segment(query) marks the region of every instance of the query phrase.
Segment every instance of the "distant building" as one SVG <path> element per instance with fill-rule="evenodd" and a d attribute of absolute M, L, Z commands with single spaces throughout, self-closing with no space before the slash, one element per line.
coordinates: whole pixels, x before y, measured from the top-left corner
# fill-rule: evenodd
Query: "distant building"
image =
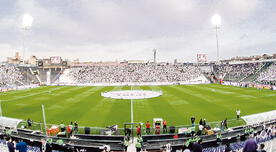
<path fill-rule="evenodd" d="M 20 56 L 19 52 L 16 52 L 15 57 L 15 59 L 20 60 L 21 60 L 21 56 Z"/>
<path fill-rule="evenodd" d="M 17 53 L 16 51 L 14 59 L 13 57 L 7 57 L 7 63 L 10 64 L 20 64 L 22 62 L 21 57 L 18 51 Z"/>
<path fill-rule="evenodd" d="M 147 63 L 143 60 L 128 60 L 125 62 L 130 63 Z"/>
<path fill-rule="evenodd" d="M 32 65 L 36 65 L 37 61 L 38 60 L 36 56 L 30 56 L 30 58 L 29 58 L 27 63 Z"/>

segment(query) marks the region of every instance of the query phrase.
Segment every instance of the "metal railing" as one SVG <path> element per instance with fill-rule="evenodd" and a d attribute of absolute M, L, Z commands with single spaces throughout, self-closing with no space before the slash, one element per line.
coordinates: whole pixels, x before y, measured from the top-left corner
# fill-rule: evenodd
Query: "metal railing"
<path fill-rule="evenodd" d="M 90 127 L 78 126 L 78 130 L 77 134 L 86 134 L 88 133 L 92 135 L 107 135 L 110 133 L 113 135 L 125 135 L 125 129 L 123 128 L 117 128 L 116 130 L 112 130 L 111 132 L 111 129 L 107 127 L 106 128 L 102 127 Z M 34 130 L 32 131 L 37 131 L 41 132 L 45 134 L 45 128 L 43 123 L 41 122 L 32 122 L 31 125 L 28 125 L 27 121 L 21 121 L 23 122 L 19 123 L 18 128 L 27 129 Z M 191 125 L 180 125 L 176 126 L 167 126 L 167 132 L 164 132 L 162 127 L 160 130 L 158 134 L 166 134 L 170 133 L 170 127 L 173 127 L 174 129 L 174 133 L 178 133 L 178 130 L 182 128 L 189 128 L 193 126 Z M 227 120 L 228 128 L 245 125 L 245 124 L 244 120 L 240 119 L 239 120 L 235 119 L 230 119 L 232 120 Z M 210 126 L 212 128 L 221 128 L 221 121 L 216 121 L 214 122 L 206 122 L 206 125 Z M 153 135 L 157 133 L 158 131 L 157 132 L 156 128 L 150 128 L 150 133 L 147 135 Z M 58 126 L 60 130 L 60 125 L 54 124 L 46 124 L 47 129 L 51 128 L 53 126 Z M 141 130 L 141 134 L 143 135 L 147 134 L 146 132 L 146 128 L 142 126 Z M 130 130 L 134 132 L 133 133 L 135 136 L 137 134 L 135 126 L 133 126 L 133 130 L 131 127 Z M 194 126 L 196 129 L 197 132 L 198 128 L 199 124 L 195 124 Z M 67 124 L 64 124 L 65 127 L 67 127 Z M 88 132 L 84 131 L 86 130 L 90 130 Z"/>

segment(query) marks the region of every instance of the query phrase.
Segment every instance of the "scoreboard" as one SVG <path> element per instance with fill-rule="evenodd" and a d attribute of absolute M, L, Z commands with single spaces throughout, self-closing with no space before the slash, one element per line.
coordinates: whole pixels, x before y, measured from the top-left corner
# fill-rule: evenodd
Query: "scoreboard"
<path fill-rule="evenodd" d="M 206 63 L 207 61 L 207 55 L 205 54 L 197 54 L 197 59 L 198 63 Z"/>
<path fill-rule="evenodd" d="M 62 61 L 62 60 L 60 56 L 53 56 L 55 57 L 50 57 L 50 63 L 53 65 L 60 65 Z"/>
<path fill-rule="evenodd" d="M 63 59 L 59 56 L 52 56 L 52 57 L 41 59 L 40 58 L 37 62 L 37 66 L 41 68 L 56 68 L 67 67 L 68 65 L 68 61 L 65 60 L 61 60 Z"/>

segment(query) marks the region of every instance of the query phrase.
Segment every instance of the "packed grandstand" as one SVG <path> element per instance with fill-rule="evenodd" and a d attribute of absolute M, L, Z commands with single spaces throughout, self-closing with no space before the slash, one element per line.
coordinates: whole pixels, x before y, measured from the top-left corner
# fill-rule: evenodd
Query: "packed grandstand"
<path fill-rule="evenodd" d="M 65 67 L 55 67 L 55 68 L 39 66 L 27 66 L 23 64 L 9 64 L 5 63 L 0 66 L 0 78 L 1 92 L 22 89 L 27 89 L 31 87 L 38 87 L 42 85 L 55 85 L 53 86 L 68 85 L 106 86 L 113 85 L 173 85 L 213 83 L 263 89 L 276 90 L 276 62 L 272 60 L 257 60 L 259 61 L 222 63 L 149 63 L 98 63 L 83 65 L 68 65 Z M 263 144 L 271 151 L 275 151 L 275 143 L 276 129 L 275 125 L 276 121 L 273 116 L 275 113 L 271 115 L 262 115 L 260 121 L 255 121 L 258 116 L 248 118 L 244 117 L 244 120 L 248 123 L 241 126 L 235 126 L 228 129 L 217 131 L 209 125 L 201 122 L 198 125 L 193 122 L 191 127 L 177 131 L 172 127 L 168 127 L 168 131 L 160 131 L 166 126 L 162 119 L 162 124 L 154 124 L 160 127 L 156 126 L 149 128 L 151 132 L 156 134 L 147 134 L 147 128 L 142 128 L 143 135 L 138 134 L 139 130 L 135 128 L 138 137 L 133 138 L 133 131 L 126 127 L 122 130 L 118 131 L 117 126 L 112 126 L 104 130 L 109 133 L 92 134 L 89 129 L 84 128 L 83 134 L 73 133 L 78 126 L 75 122 L 68 126 L 59 126 L 51 131 L 49 129 L 46 136 L 43 132 L 31 130 L 32 122 L 28 119 L 25 126 L 18 127 L 18 124 L 26 121 L 1 117 L 0 151 L 3 152 L 9 151 L 7 145 L 10 141 L 10 137 L 18 143 L 28 143 L 27 147 L 28 151 L 37 152 L 41 151 L 41 141 L 45 139 L 52 149 L 56 151 L 130 151 L 136 148 L 143 151 L 185 151 L 193 150 L 193 145 L 201 144 L 203 147 L 203 152 L 218 152 L 225 151 L 228 145 L 234 151 L 242 151 L 249 140 L 253 137 L 258 145 Z M 226 125 L 226 120 L 222 122 L 221 127 Z"/>
<path fill-rule="evenodd" d="M 65 68 L 43 68 L 34 66 L 32 67 L 28 67 L 20 65 L 6 64 L 1 65 L 0 69 L 1 79 L 0 78 L 1 89 L 16 84 L 20 85 L 33 84 L 63 84 L 61 83 L 70 84 L 91 84 L 104 83 L 108 84 L 125 83 L 148 83 L 146 82 L 155 83 L 176 83 L 198 81 L 204 81 L 205 79 L 212 81 L 218 81 L 220 80 L 232 82 L 238 82 L 275 85 L 276 79 L 276 63 L 272 61 L 265 61 L 259 62 L 231 63 L 202 64 L 192 63 L 175 63 L 177 64 L 169 63 L 135 63 L 97 64 L 97 63 L 90 65 L 76 65 Z M 50 75 L 47 77 L 47 73 Z"/>

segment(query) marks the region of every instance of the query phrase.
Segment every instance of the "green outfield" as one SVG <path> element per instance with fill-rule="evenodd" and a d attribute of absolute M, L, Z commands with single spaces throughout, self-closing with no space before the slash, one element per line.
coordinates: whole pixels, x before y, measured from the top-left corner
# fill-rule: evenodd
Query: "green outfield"
<path fill-rule="evenodd" d="M 210 85 L 154 86 L 149 86 L 133 87 L 133 89 L 154 90 L 162 90 L 163 95 L 159 97 L 151 99 L 134 100 L 134 122 L 145 122 L 148 120 L 152 122 L 153 118 L 161 118 L 166 119 L 169 125 L 179 125 L 190 124 L 190 116 L 195 116 L 198 122 L 199 118 L 206 118 L 207 122 L 214 121 L 219 121 L 226 118 L 231 119 L 235 118 L 235 109 L 241 109 L 241 115 L 245 115 L 273 110 L 276 110 L 276 92 L 269 90 L 259 90 L 252 88 L 244 88 L 211 84 Z M 87 87 L 65 86 L 43 86 L 38 88 L 16 91 L 12 91 L 0 94 L 3 114 L 5 116 L 24 119 L 30 118 L 37 122 L 42 122 L 42 114 L 41 105 L 44 104 L 45 108 L 47 123 L 58 124 L 62 123 L 67 124 L 71 121 L 78 121 L 80 126 L 99 126 L 104 127 L 110 125 L 117 124 L 121 127 L 124 122 L 130 122 L 130 102 L 127 100 L 120 100 L 105 98 L 101 96 L 101 92 L 115 90 L 126 90 L 131 88 L 128 86 L 106 87 Z"/>

